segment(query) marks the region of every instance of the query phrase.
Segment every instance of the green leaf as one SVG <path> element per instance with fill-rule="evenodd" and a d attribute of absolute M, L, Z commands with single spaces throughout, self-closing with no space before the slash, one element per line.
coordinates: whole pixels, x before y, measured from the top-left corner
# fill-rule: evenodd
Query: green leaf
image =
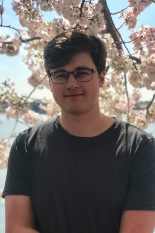
<path fill-rule="evenodd" d="M 34 57 L 40 57 L 38 55 L 34 55 Z"/>
<path fill-rule="evenodd" d="M 42 51 L 38 52 L 38 55 L 42 54 L 41 53 L 41 52 Z"/>
<path fill-rule="evenodd" d="M 52 27 L 52 24 L 50 23 L 47 24 L 51 27 Z"/>
<path fill-rule="evenodd" d="M 39 42 L 39 40 L 37 40 L 36 43 L 37 45 Z"/>
<path fill-rule="evenodd" d="M 143 23 L 141 26 L 142 29 L 144 29 Z"/>
<path fill-rule="evenodd" d="M 8 35 L 6 35 L 6 39 L 10 38 L 11 37 L 8 33 Z"/>
<path fill-rule="evenodd" d="M 7 81 L 4 81 L 5 82 L 1 84 L 6 85 L 7 85 Z"/>
<path fill-rule="evenodd" d="M 59 32 L 59 29 L 56 31 L 58 35 Z"/>

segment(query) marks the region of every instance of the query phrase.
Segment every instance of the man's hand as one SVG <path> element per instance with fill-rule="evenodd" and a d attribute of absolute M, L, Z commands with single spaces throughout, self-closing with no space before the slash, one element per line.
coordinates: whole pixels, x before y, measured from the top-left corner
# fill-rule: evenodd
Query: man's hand
<path fill-rule="evenodd" d="M 121 222 L 120 229 L 119 233 L 153 233 L 155 226 L 155 211 L 149 211 L 151 210 L 146 211 L 132 210 L 126 210 L 128 211 L 124 211 L 122 217 Z"/>

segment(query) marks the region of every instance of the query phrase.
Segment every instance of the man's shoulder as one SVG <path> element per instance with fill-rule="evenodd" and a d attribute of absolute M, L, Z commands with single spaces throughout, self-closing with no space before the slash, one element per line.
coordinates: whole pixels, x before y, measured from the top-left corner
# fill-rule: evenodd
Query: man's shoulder
<path fill-rule="evenodd" d="M 117 118 L 119 129 L 120 129 L 120 133 L 121 133 L 129 139 L 127 140 L 142 141 L 140 140 L 146 141 L 150 141 L 155 140 L 153 136 L 144 130 L 137 127 L 133 125 L 118 119 Z"/>
<path fill-rule="evenodd" d="M 23 141 L 27 141 L 27 143 L 28 143 L 34 139 L 35 138 L 36 140 L 39 136 L 39 138 L 47 137 L 48 135 L 53 133 L 55 124 L 57 119 L 57 117 L 54 118 L 49 120 L 48 120 L 39 124 L 33 126 L 27 129 L 22 132 L 17 136 L 16 140 L 21 142 Z"/>

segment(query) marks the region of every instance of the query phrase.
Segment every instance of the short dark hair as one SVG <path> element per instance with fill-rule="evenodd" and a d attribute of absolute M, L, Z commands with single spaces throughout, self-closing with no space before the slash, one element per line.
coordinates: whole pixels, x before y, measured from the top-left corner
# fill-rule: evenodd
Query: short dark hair
<path fill-rule="evenodd" d="M 97 37 L 93 35 L 88 35 L 82 32 L 76 31 L 72 31 L 74 32 L 64 32 L 54 37 L 46 46 L 44 52 L 44 65 L 48 76 L 50 76 L 50 69 L 54 69 L 58 68 L 63 67 L 69 63 L 73 56 L 77 53 L 87 51 L 85 52 L 89 52 L 93 60 L 93 61 L 97 68 L 99 74 L 103 71 L 105 70 L 107 52 L 106 54 L 106 47 L 103 41 L 102 41 Z"/>

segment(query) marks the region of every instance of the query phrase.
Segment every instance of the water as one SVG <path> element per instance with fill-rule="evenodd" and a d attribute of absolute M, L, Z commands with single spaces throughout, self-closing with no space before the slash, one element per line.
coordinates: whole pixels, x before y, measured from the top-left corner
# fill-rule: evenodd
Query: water
<path fill-rule="evenodd" d="M 14 126 L 15 121 L 11 118 L 10 120 L 7 120 L 4 113 L 0 113 L 0 137 L 8 138 L 11 134 Z M 4 200 L 0 198 L 0 233 L 5 233 L 5 209 Z M 0 189 L 4 188 L 4 186 L 6 175 L 6 170 L 1 170 L 0 168 Z M 27 128 L 28 127 L 22 124 L 18 123 L 15 132 L 19 133 L 20 132 L 21 132 Z M 154 124 L 150 124 L 150 125 L 146 131 L 149 133 L 153 133 L 153 134 L 155 138 L 155 122 Z M 13 140 L 12 138 L 11 140 Z M 155 231 L 153 232 L 155 233 Z"/>

